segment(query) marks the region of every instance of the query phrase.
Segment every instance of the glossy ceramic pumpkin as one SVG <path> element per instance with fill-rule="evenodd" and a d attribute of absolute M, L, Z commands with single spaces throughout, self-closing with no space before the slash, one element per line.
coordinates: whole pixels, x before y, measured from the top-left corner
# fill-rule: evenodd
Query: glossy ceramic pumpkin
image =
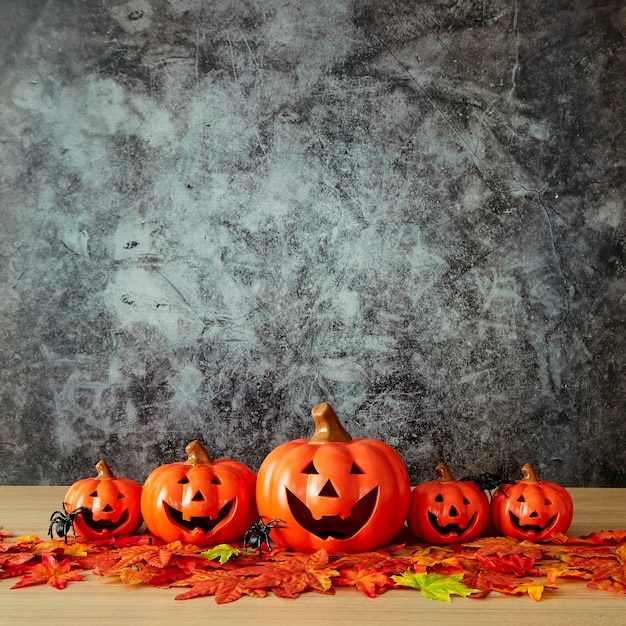
<path fill-rule="evenodd" d="M 300 439 L 282 444 L 269 453 L 259 469 L 257 484 L 257 504 L 261 517 L 268 519 L 278 518 L 285 521 L 285 529 L 272 530 L 272 539 L 281 545 L 303 552 L 313 552 L 319 549 L 331 551 L 357 552 L 374 550 L 391 542 L 404 524 L 410 500 L 410 484 L 406 467 L 394 448 L 379 440 L 351 437 L 344 429 L 329 403 L 321 403 L 311 410 L 317 430 L 311 439 Z"/>
<path fill-rule="evenodd" d="M 410 529 L 418 538 L 432 544 L 441 545 L 471 541 L 481 535 L 490 520 L 490 505 L 486 494 L 475 483 L 455 480 L 445 463 L 441 463 L 434 469 L 439 479 L 420 484 L 413 489 L 407 521 Z"/>
<path fill-rule="evenodd" d="M 532 465 L 528 463 L 522 467 L 523 478 L 512 484 L 503 484 L 500 489 L 493 494 L 491 504 L 491 513 L 494 526 L 499 533 L 510 537 L 537 542 L 548 541 L 553 533 L 568 531 L 573 517 L 573 503 L 570 495 L 565 488 L 555 483 L 539 480 Z"/>
<path fill-rule="evenodd" d="M 74 525 L 77 535 L 89 538 L 104 538 L 131 534 L 141 526 L 142 522 L 140 503 L 142 486 L 133 480 L 114 476 L 106 462 L 101 459 L 96 465 L 97 476 L 80 480 L 71 485 L 64 498 L 64 507 L 68 513 L 80 507 L 89 509 L 74 518 Z"/>
<path fill-rule="evenodd" d="M 256 476 L 248 466 L 231 459 L 218 459 L 213 461 L 199 441 L 193 441 L 186 446 L 187 461 L 168 464 L 157 467 L 145 480 L 141 501 L 141 509 L 146 526 L 151 533 L 169 542 L 177 540 L 200 546 L 231 542 L 241 539 L 257 516 L 255 501 Z"/>

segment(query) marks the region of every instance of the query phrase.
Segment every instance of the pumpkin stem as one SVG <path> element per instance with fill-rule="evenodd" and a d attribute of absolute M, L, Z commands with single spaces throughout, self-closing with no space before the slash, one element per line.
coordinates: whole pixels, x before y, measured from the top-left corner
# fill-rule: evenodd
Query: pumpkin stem
<path fill-rule="evenodd" d="M 539 482 L 539 480 L 533 466 L 529 463 L 526 463 L 521 469 L 523 477 L 523 482 Z"/>
<path fill-rule="evenodd" d="M 96 464 L 95 468 L 98 474 L 97 478 L 102 479 L 115 478 L 115 477 L 110 468 L 104 459 L 102 459 Z"/>
<path fill-rule="evenodd" d="M 311 412 L 316 428 L 315 433 L 308 443 L 337 442 L 347 442 L 352 440 L 351 436 L 344 428 L 332 407 L 326 402 L 322 402 L 314 407 Z"/>
<path fill-rule="evenodd" d="M 213 462 L 206 450 L 200 441 L 195 440 L 186 445 L 185 451 L 189 457 L 185 462 L 185 464 L 192 465 L 208 463 L 212 463 Z"/>
<path fill-rule="evenodd" d="M 441 462 L 436 466 L 435 471 L 439 482 L 451 482 L 455 480 L 452 474 L 446 464 Z"/>

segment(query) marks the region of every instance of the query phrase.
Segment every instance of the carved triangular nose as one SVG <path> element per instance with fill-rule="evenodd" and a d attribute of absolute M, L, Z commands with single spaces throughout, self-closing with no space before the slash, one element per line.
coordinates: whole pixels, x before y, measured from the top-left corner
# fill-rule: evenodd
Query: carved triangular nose
<path fill-rule="evenodd" d="M 113 507 L 112 507 L 108 504 L 102 509 L 104 513 L 105 512 L 111 512 L 113 511 Z"/>
<path fill-rule="evenodd" d="M 319 493 L 320 496 L 322 496 L 338 498 L 339 496 L 330 479 L 328 479 L 321 491 Z"/>
<path fill-rule="evenodd" d="M 450 517 L 455 517 L 459 515 L 458 511 L 454 505 L 450 508 L 450 509 L 449 513 Z"/>
<path fill-rule="evenodd" d="M 198 489 L 192 498 L 192 501 L 204 501 L 205 499 L 201 492 Z"/>

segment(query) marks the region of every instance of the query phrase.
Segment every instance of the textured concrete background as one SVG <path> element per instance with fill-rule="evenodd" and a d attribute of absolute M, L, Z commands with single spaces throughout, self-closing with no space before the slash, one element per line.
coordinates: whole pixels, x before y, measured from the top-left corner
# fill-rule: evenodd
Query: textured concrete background
<path fill-rule="evenodd" d="M 571 486 L 626 486 L 625 168 L 626 10 L 623 2 L 512 0 L 160 0 L 42 1 L 0 0 L 0 347 L 0 483 L 63 484 L 94 474 L 95 461 L 104 456 L 116 473 L 142 480 L 159 463 L 183 459 L 186 442 L 201 437 L 214 457 L 228 455 L 257 468 L 269 450 L 287 440 L 313 434 L 309 410 L 322 399 L 331 402 L 352 435 L 384 439 L 402 454 L 414 483 L 432 478 L 435 464 L 444 459 L 456 475 L 489 471 L 516 478 L 523 463 L 532 461 L 541 477 Z"/>

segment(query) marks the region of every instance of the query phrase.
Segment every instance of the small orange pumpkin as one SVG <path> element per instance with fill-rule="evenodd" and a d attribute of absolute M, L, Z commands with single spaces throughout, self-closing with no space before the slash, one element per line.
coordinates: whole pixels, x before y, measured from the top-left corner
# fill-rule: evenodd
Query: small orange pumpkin
<path fill-rule="evenodd" d="M 278 544 L 298 551 L 310 553 L 320 549 L 331 551 L 354 552 L 374 550 L 391 542 L 404 524 L 410 500 L 410 483 L 407 470 L 401 458 L 393 448 L 379 440 L 352 437 L 344 429 L 331 406 L 325 401 L 312 409 L 312 416 L 316 426 L 315 433 L 311 439 L 299 439 L 282 444 L 270 452 L 259 468 L 257 484 L 257 503 L 260 516 L 267 519 L 280 518 L 286 527 L 273 530 L 272 537 Z"/>
<path fill-rule="evenodd" d="M 470 541 L 481 535 L 490 520 L 490 510 L 489 501 L 485 493 L 473 482 L 455 480 L 445 463 L 439 463 L 435 469 L 438 479 L 420 484 L 413 489 L 407 522 L 412 532 L 419 538 L 436 545 L 451 544 Z"/>
<path fill-rule="evenodd" d="M 142 486 L 133 480 L 114 476 L 105 460 L 100 460 L 96 465 L 97 476 L 80 480 L 71 485 L 64 498 L 64 507 L 68 513 L 80 507 L 86 507 L 86 510 L 74 518 L 74 527 L 77 534 L 87 538 L 104 538 L 131 534 L 142 525 L 140 502 Z"/>
<path fill-rule="evenodd" d="M 491 505 L 492 521 L 497 532 L 510 537 L 537 542 L 548 541 L 553 533 L 567 532 L 573 518 L 573 503 L 570 495 L 565 488 L 555 483 L 539 480 L 532 465 L 528 463 L 521 468 L 523 478 L 512 484 L 504 484 L 492 496 Z"/>
<path fill-rule="evenodd" d="M 256 476 L 248 466 L 234 460 L 224 458 L 213 461 L 201 443 L 196 440 L 186 445 L 187 461 L 162 465 L 153 470 L 144 483 L 141 501 L 141 509 L 146 526 L 151 533 L 169 542 L 177 540 L 200 546 L 231 542 L 241 539 L 257 516 L 255 501 Z"/>

